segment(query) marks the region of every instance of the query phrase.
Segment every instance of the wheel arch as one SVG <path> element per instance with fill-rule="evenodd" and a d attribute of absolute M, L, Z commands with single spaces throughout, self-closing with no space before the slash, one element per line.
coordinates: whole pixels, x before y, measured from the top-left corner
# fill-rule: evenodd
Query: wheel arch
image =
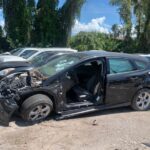
<path fill-rule="evenodd" d="M 56 98 L 52 93 L 45 91 L 41 91 L 43 90 L 39 91 L 34 91 L 27 93 L 23 94 L 21 97 L 21 101 L 19 102 L 19 106 L 21 106 L 24 101 L 28 98 L 34 95 L 40 94 L 45 95 L 49 97 L 53 103 L 53 111 L 56 111 Z"/>

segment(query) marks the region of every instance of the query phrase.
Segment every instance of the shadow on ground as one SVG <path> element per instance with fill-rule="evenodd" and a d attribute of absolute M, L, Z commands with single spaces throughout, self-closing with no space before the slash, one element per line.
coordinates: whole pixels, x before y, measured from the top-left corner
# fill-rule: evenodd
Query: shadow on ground
<path fill-rule="evenodd" d="M 104 115 L 118 114 L 123 113 L 128 113 L 132 112 L 130 113 L 135 112 L 129 107 L 121 107 L 123 108 L 119 108 L 107 110 L 99 111 L 95 112 L 82 115 L 76 116 L 77 117 L 72 117 L 68 119 L 63 119 L 65 120 L 74 119 L 84 118 L 91 117 L 99 116 Z M 30 123 L 23 120 L 21 120 L 23 119 L 17 116 L 14 116 L 11 120 L 10 122 L 15 122 L 16 124 L 17 125 L 21 127 L 29 126 L 33 126 L 32 125 L 36 123 L 31 123 Z M 53 114 L 52 116 L 47 118 L 45 121 L 55 120 L 55 115 Z M 42 122 L 36 122 L 37 125 L 38 124 Z M 63 121 L 63 120 L 59 120 L 59 121 Z"/>

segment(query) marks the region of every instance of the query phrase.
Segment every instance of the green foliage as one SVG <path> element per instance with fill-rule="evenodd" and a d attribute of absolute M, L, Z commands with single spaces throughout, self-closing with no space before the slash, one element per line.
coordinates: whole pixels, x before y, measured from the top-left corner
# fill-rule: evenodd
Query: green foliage
<path fill-rule="evenodd" d="M 56 43 L 58 32 L 58 28 L 59 30 L 58 24 L 59 20 L 58 19 L 58 15 L 57 11 L 58 1 L 56 0 L 39 0 L 37 6 L 35 18 L 34 27 L 34 32 L 33 30 L 34 36 L 33 42 L 35 45 L 39 45 L 38 44 L 42 46 L 52 45 L 56 45 Z"/>
<path fill-rule="evenodd" d="M 113 39 L 110 35 L 102 33 L 92 32 L 81 32 L 75 36 L 73 36 L 70 40 L 70 46 L 81 51 L 86 50 L 98 50 L 102 49 L 104 50 L 113 51 L 117 50 L 118 46 L 122 43 L 121 42 L 120 40 Z"/>
<path fill-rule="evenodd" d="M 79 16 L 81 8 L 85 1 L 86 0 L 66 0 L 66 1 L 62 7 L 63 8 L 58 8 L 58 6 L 59 0 L 39 0 L 37 1 L 37 5 L 35 4 L 35 0 L 4 0 L 2 1 L 0 0 L 0 6 L 3 6 L 5 23 L 6 36 L 10 39 L 16 47 L 21 46 L 40 46 L 44 47 L 51 46 L 67 46 L 68 42 L 68 39 L 71 34 L 71 29 L 74 23 L 75 18 Z"/>
<path fill-rule="evenodd" d="M 68 42 L 68 38 L 70 37 L 71 33 L 71 29 L 74 23 L 75 18 L 79 16 L 81 8 L 85 0 L 75 0 L 77 1 L 71 0 L 67 0 L 63 6 L 61 7 L 63 8 L 58 9 L 58 0 L 39 0 L 37 6 L 37 12 L 35 16 L 35 20 L 34 25 L 35 28 L 34 33 L 34 39 L 33 43 L 36 45 L 41 46 L 67 46 Z"/>
<path fill-rule="evenodd" d="M 118 10 L 120 17 L 123 21 L 124 27 L 126 31 L 125 36 L 126 40 L 130 40 L 131 38 L 130 39 L 131 35 L 132 23 L 131 19 L 132 15 L 132 10 L 131 12 L 132 5 L 131 0 L 110 0 L 110 4 L 113 5 L 115 5 L 119 7 Z"/>
<path fill-rule="evenodd" d="M 60 22 L 59 26 L 61 30 L 60 29 L 61 36 L 62 34 L 61 39 L 61 44 L 59 45 L 63 46 L 66 46 L 68 42 L 68 40 L 71 34 L 71 29 L 74 23 L 75 19 L 75 18 L 79 17 L 82 5 L 85 3 L 85 0 L 67 0 L 63 6 L 60 10 Z"/>
<path fill-rule="evenodd" d="M 136 36 L 136 40 L 135 38 L 134 43 L 129 45 L 135 46 L 136 50 L 136 52 L 143 52 L 147 53 L 150 52 L 150 0 L 110 0 L 110 4 L 113 5 L 120 7 L 118 8 L 120 16 L 123 21 L 124 22 L 123 27 L 125 30 L 126 38 L 125 36 L 126 41 L 124 41 L 125 44 L 130 43 L 133 41 L 131 38 L 132 38 L 131 30 L 133 26 L 131 25 L 133 24 L 135 25 L 135 29 L 137 34 Z M 134 15 L 136 19 L 136 23 L 135 20 L 132 24 L 132 15 Z M 113 33 L 115 34 L 114 30 Z"/>
<path fill-rule="evenodd" d="M 4 0 L 4 12 L 5 24 L 5 28 L 7 35 L 13 42 L 16 46 L 22 45 L 26 45 L 29 41 L 29 22 L 28 13 L 26 7 L 26 0 L 8 0 L 10 1 Z"/>
<path fill-rule="evenodd" d="M 137 40 L 133 39 L 132 39 L 129 41 L 117 39 L 115 39 L 112 35 L 108 34 L 93 32 L 81 32 L 75 36 L 72 37 L 69 42 L 71 47 L 80 51 L 89 50 L 105 50 L 109 51 L 118 52 L 135 53 L 140 52 L 142 53 L 143 51 L 142 49 L 138 47 L 138 43 Z"/>

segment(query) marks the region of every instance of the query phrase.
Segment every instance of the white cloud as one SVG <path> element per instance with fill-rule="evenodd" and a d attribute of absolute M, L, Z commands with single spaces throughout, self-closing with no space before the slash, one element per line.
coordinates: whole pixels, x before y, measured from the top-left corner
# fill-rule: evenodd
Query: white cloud
<path fill-rule="evenodd" d="M 93 19 L 88 23 L 87 24 L 79 22 L 77 19 L 75 22 L 75 24 L 72 30 L 72 34 L 74 35 L 80 32 L 81 31 L 89 32 L 92 31 L 100 32 L 105 33 L 109 33 L 109 30 L 108 25 L 107 25 L 104 23 L 106 19 L 106 17 L 100 17 L 102 18 L 97 18 Z"/>

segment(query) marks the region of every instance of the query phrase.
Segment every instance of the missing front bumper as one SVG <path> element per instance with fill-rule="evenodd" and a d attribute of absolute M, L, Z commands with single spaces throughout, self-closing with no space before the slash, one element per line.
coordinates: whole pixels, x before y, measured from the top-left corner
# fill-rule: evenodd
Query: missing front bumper
<path fill-rule="evenodd" d="M 0 125 L 7 126 L 9 125 L 9 122 L 12 115 L 18 108 L 18 106 L 16 102 L 14 100 L 10 99 L 0 99 Z"/>

